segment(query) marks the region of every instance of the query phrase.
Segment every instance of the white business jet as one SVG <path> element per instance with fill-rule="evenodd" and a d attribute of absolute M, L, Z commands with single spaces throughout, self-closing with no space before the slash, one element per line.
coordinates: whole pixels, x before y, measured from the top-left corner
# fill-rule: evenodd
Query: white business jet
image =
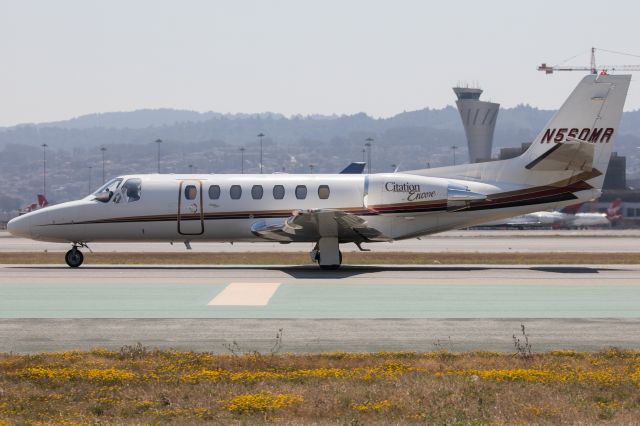
<path fill-rule="evenodd" d="M 558 228 L 579 229 L 583 228 L 611 226 L 622 218 L 622 200 L 618 198 L 612 202 L 605 213 L 593 212 L 577 213 L 578 209 L 582 206 L 582 203 L 568 206 L 558 211 L 544 211 L 529 213 L 504 220 L 493 221 L 482 224 L 480 227 L 512 227 L 521 229 L 528 228 Z"/>
<path fill-rule="evenodd" d="M 94 193 L 80 200 L 55 205 L 20 216 L 8 222 L 8 230 L 14 235 L 45 241 L 68 242 L 73 245 L 64 258 L 70 267 L 79 267 L 84 260 L 80 248 L 97 241 L 160 241 L 188 243 L 198 241 L 239 242 L 315 242 L 311 255 L 321 268 L 334 269 L 341 265 L 340 244 L 383 242 L 412 238 L 542 210 L 558 208 L 599 197 L 630 82 L 629 75 L 590 75 L 583 78 L 559 110 L 536 138 L 529 149 L 519 157 L 507 160 L 403 172 L 361 175 L 355 174 L 191 174 L 187 175 L 159 174 L 121 176 L 111 180 Z"/>

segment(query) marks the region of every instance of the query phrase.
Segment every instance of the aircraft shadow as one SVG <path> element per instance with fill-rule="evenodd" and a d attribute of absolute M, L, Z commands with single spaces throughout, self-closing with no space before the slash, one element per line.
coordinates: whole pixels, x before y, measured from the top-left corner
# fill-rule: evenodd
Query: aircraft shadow
<path fill-rule="evenodd" d="M 321 270 L 315 265 L 269 266 L 252 265 L 242 266 L 209 265 L 86 265 L 81 267 L 81 270 L 175 270 L 227 270 L 231 271 L 254 270 L 265 270 L 278 271 L 289 275 L 294 278 L 301 279 L 338 279 L 381 272 L 463 272 L 484 271 L 493 269 L 508 270 L 524 270 L 563 274 L 595 274 L 605 271 L 616 271 L 616 268 L 584 266 L 520 266 L 516 265 L 474 266 L 441 265 L 435 266 L 405 266 L 383 265 L 370 266 L 366 265 L 343 265 L 339 270 Z M 9 268 L 26 269 L 69 269 L 70 272 L 74 271 L 64 266 L 20 265 L 22 266 L 9 266 Z"/>

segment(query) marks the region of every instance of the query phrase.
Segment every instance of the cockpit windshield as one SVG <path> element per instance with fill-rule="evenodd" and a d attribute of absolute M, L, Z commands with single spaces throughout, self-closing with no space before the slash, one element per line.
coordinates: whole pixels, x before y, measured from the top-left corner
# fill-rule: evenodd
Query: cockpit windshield
<path fill-rule="evenodd" d="M 108 202 L 121 184 L 122 180 L 121 178 L 116 178 L 111 180 L 106 183 L 93 193 L 91 195 L 95 197 L 96 200 L 103 202 Z"/>

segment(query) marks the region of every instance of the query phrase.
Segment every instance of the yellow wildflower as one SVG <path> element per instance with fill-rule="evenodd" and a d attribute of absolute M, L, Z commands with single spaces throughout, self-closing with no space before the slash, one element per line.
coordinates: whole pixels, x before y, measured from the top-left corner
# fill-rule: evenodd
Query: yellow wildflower
<path fill-rule="evenodd" d="M 224 407 L 229 411 L 237 413 L 248 412 L 264 412 L 291 407 L 293 405 L 304 401 L 302 397 L 294 394 L 274 394 L 266 392 L 262 392 L 254 394 L 241 394 L 229 400 L 221 401 Z"/>
<path fill-rule="evenodd" d="M 221 370 L 212 370 L 202 369 L 199 371 L 194 373 L 186 374 L 181 377 L 181 380 L 186 383 L 196 383 L 202 380 L 207 380 L 212 382 L 216 382 L 223 376 L 224 372 Z"/>
<path fill-rule="evenodd" d="M 112 382 L 127 381 L 132 380 L 136 378 L 135 374 L 129 371 L 112 368 L 107 369 L 89 369 L 83 374 L 87 379 L 95 381 L 106 382 Z"/>
<path fill-rule="evenodd" d="M 106 369 L 97 369 L 81 370 L 70 368 L 56 368 L 34 367 L 30 367 L 16 373 L 18 376 L 30 379 L 38 379 L 59 380 L 68 381 L 82 379 L 103 382 L 125 381 L 135 379 L 136 375 L 129 371 L 112 368 Z"/>

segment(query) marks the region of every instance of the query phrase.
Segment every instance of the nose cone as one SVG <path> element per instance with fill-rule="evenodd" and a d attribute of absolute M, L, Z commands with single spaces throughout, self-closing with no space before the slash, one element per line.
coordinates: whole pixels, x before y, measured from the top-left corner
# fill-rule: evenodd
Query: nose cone
<path fill-rule="evenodd" d="M 7 229 L 13 236 L 31 238 L 31 217 L 28 215 L 17 217 L 9 221 L 7 225 Z"/>

